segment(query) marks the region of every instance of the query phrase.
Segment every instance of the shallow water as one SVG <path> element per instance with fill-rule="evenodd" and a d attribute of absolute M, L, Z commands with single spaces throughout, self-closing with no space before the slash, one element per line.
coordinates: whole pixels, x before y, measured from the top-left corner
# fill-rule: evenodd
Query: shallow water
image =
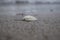
<path fill-rule="evenodd" d="M 60 5 L 41 5 L 27 4 L 23 5 L 19 4 L 20 5 L 4 5 L 0 6 L 0 40 L 60 40 Z M 19 15 L 15 15 L 20 12 L 21 12 L 22 12 L 27 15 L 31 15 L 35 16 L 38 20 L 38 21 L 31 22 L 19 21 L 15 21 L 15 19 L 19 20 L 24 16 Z M 53 9 L 53 11 L 50 10 Z"/>

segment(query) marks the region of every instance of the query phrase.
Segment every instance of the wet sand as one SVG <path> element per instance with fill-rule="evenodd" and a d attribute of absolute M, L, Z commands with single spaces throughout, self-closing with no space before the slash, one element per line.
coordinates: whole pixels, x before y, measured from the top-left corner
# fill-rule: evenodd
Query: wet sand
<path fill-rule="evenodd" d="M 11 16 L 7 15 L 0 15 L 0 40 L 60 40 L 60 13 L 51 13 L 49 14 L 39 14 L 36 16 L 35 16 L 38 20 L 39 21 L 31 22 L 17 21 L 14 20 L 16 19 L 20 19 L 19 20 L 23 17 L 21 15 L 17 15 L 13 16 L 9 15 Z M 19 17 L 20 18 L 18 18 L 18 17 Z"/>

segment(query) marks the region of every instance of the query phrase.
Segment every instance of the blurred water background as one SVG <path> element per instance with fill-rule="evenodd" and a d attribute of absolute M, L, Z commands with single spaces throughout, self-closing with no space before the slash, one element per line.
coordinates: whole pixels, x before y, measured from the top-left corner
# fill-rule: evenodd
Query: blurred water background
<path fill-rule="evenodd" d="M 0 40 L 60 40 L 60 0 L 0 0 Z M 19 14 L 23 14 L 21 13 L 25 14 L 24 17 L 26 15 L 33 15 L 34 16 L 39 20 L 35 22 L 29 22 L 19 21 L 15 21 L 15 19 L 19 19 L 20 20 L 23 16 L 22 16 Z"/>

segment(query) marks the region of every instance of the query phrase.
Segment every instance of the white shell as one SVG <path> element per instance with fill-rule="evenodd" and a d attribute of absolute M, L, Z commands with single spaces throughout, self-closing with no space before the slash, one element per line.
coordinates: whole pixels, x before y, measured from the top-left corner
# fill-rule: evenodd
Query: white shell
<path fill-rule="evenodd" d="M 25 16 L 23 18 L 24 21 L 34 21 L 38 19 L 33 16 L 29 15 Z"/>

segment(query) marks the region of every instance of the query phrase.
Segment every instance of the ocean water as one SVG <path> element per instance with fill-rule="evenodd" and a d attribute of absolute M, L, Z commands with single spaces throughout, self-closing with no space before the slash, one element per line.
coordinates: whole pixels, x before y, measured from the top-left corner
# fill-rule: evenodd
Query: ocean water
<path fill-rule="evenodd" d="M 44 4 L 16 4 L 16 5 L 15 4 L 14 5 L 2 5 L 2 6 L 0 6 L 0 14 L 7 14 L 7 15 L 16 15 L 17 13 L 24 13 L 24 14 L 42 14 L 42 13 L 45 14 L 48 13 L 49 15 L 50 13 L 60 13 L 60 5 L 59 4 L 55 4 L 55 5 L 54 4 L 50 5 L 50 4 L 45 4 L 45 5 Z M 51 11 L 51 10 L 53 10 Z M 52 12 L 52 11 L 54 11 Z"/>

